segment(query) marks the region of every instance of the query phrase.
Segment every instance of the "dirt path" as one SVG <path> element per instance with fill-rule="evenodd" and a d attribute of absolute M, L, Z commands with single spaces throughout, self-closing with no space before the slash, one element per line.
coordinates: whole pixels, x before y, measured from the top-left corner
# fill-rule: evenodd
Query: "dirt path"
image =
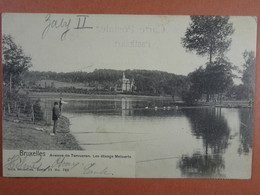
<path fill-rule="evenodd" d="M 51 126 L 46 126 L 39 124 L 34 124 L 30 122 L 18 120 L 12 117 L 8 117 L 7 119 L 3 119 L 3 149 L 11 149 L 15 150 L 19 149 L 42 150 L 83 150 L 78 144 L 75 138 L 69 132 L 69 120 L 65 117 L 62 116 L 59 120 L 58 125 L 57 133 L 55 136 L 51 136 L 52 128 Z"/>

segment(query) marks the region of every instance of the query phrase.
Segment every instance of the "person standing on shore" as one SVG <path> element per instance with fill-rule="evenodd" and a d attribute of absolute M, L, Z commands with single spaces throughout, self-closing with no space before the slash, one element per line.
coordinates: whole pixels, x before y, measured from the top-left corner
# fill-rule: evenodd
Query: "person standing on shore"
<path fill-rule="evenodd" d="M 56 134 L 57 125 L 58 121 L 58 119 L 60 116 L 60 111 L 58 106 L 58 102 L 55 102 L 52 110 L 52 119 L 54 123 L 53 124 L 53 134 Z"/>

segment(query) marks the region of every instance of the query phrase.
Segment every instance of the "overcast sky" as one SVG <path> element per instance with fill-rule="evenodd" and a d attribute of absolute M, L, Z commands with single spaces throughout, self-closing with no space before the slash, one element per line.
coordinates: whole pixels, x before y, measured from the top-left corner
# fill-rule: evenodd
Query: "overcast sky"
<path fill-rule="evenodd" d="M 92 71 L 100 68 L 125 70 L 126 69 L 136 69 L 159 70 L 179 74 L 186 75 L 200 66 L 205 64 L 208 60 L 208 56 L 202 57 L 198 56 L 194 53 L 190 53 L 185 51 L 181 44 L 181 37 L 183 37 L 190 21 L 189 16 L 176 16 L 122 15 L 86 15 L 81 16 L 65 14 L 16 14 L 6 13 L 2 15 L 2 33 L 12 35 L 16 43 L 22 46 L 26 54 L 32 57 L 33 66 L 31 70 L 64 72 L 77 71 Z M 241 16 L 239 17 L 231 17 L 230 20 L 233 24 L 235 31 L 232 37 L 232 41 L 231 48 L 227 55 L 231 62 L 236 65 L 241 67 L 243 63 L 242 53 L 246 50 L 256 51 L 256 31 L 257 27 L 256 18 L 248 16 L 246 17 Z"/>

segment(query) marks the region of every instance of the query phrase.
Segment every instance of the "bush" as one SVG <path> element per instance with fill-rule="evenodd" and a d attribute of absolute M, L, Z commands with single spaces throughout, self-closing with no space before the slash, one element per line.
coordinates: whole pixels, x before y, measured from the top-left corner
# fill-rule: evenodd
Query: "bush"
<path fill-rule="evenodd" d="M 38 100 L 33 104 L 34 116 L 35 121 L 39 121 L 43 120 L 44 116 L 42 109 L 41 111 L 40 100 Z"/>
<path fill-rule="evenodd" d="M 186 91 L 182 93 L 182 98 L 187 105 L 193 105 L 195 101 L 195 98 L 194 98 L 192 93 L 190 91 Z"/>

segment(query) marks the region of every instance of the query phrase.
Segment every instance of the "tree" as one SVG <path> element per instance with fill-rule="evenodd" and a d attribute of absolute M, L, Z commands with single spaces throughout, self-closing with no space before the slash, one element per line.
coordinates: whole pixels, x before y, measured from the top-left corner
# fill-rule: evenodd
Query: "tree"
<path fill-rule="evenodd" d="M 204 70 L 201 66 L 200 68 L 190 73 L 188 76 L 191 83 L 190 91 L 193 99 L 197 99 L 197 100 L 201 98 L 203 93 L 205 93 L 205 83 L 206 85 L 205 78 L 205 68 Z"/>
<path fill-rule="evenodd" d="M 183 47 L 190 51 L 190 52 L 195 51 L 197 55 L 203 56 L 208 55 L 210 64 L 212 63 L 212 58 L 217 55 L 222 54 L 228 50 L 230 46 L 232 39 L 229 37 L 234 33 L 233 24 L 229 22 L 229 16 L 190 16 L 191 21 L 190 26 L 186 29 L 185 36 L 181 40 Z"/>
<path fill-rule="evenodd" d="M 219 57 L 214 61 L 210 64 L 209 62 L 206 67 L 207 68 L 204 68 L 200 67 L 200 68 L 190 73 L 188 76 L 190 83 L 190 85 L 189 92 L 185 94 L 186 98 L 185 99 L 192 103 L 193 102 L 197 99 L 197 100 L 201 98 L 203 93 L 207 95 L 207 103 L 209 100 L 210 95 L 218 94 L 220 102 L 221 102 L 221 97 L 223 92 L 224 92 L 228 89 L 233 85 L 233 83 L 232 76 L 233 78 L 232 69 L 233 67 L 231 63 L 227 59 L 223 57 Z"/>
<path fill-rule="evenodd" d="M 244 87 L 246 90 L 248 97 L 252 99 L 254 95 L 255 81 L 255 68 L 256 60 L 255 53 L 252 51 L 245 51 L 243 54 L 243 55 L 245 62 L 243 65 L 243 71 L 242 80 Z"/>
<path fill-rule="evenodd" d="M 31 57 L 25 55 L 23 52 L 22 48 L 14 42 L 12 36 L 10 35 L 3 35 L 2 40 L 2 55 L 3 75 L 3 82 L 9 86 L 9 92 L 11 93 L 12 89 L 14 86 L 19 84 L 21 74 L 27 70 L 28 70 L 28 68 L 32 66 L 31 61 Z"/>
<path fill-rule="evenodd" d="M 207 101 L 209 101 L 209 95 L 216 94 L 218 94 L 220 102 L 221 104 L 221 97 L 224 92 L 233 85 L 233 81 L 232 76 L 233 78 L 232 70 L 232 66 L 230 62 L 226 59 L 222 57 L 221 58 L 217 58 L 216 61 L 212 62 L 212 63 L 207 65 L 205 69 L 205 91 L 207 95 Z"/>

